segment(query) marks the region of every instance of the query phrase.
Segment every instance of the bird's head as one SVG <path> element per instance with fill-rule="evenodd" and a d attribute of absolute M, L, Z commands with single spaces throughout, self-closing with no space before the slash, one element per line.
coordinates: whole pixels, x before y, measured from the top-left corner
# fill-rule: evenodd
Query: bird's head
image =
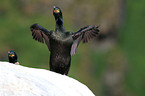
<path fill-rule="evenodd" d="M 8 57 L 12 57 L 11 58 L 16 56 L 16 53 L 12 50 L 10 51 L 8 51 Z"/>
<path fill-rule="evenodd" d="M 54 5 L 53 14 L 56 19 L 60 17 L 62 17 L 62 13 L 60 8 L 55 6 Z"/>

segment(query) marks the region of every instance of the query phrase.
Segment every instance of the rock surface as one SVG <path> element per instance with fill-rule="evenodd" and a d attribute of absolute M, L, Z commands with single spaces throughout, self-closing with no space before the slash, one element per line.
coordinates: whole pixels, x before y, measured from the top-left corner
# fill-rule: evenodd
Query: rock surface
<path fill-rule="evenodd" d="M 74 79 L 67 76 L 63 75 L 43 69 L 30 68 L 19 65 L 15 65 L 7 62 L 1 62 L 0 60 L 0 96 L 95 96 L 88 87 Z"/>

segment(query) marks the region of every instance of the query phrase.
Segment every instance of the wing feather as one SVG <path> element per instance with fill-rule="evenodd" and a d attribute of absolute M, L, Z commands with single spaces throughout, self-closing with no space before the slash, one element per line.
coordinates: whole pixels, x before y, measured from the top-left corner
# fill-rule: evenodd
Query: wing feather
<path fill-rule="evenodd" d="M 46 29 L 41 26 L 37 24 L 33 24 L 30 28 L 30 29 L 32 33 L 33 39 L 37 40 L 39 42 L 44 43 L 44 40 L 46 44 L 49 50 L 50 50 L 49 38 L 50 36 L 51 31 L 47 31 Z"/>
<path fill-rule="evenodd" d="M 95 26 L 86 26 L 82 28 L 78 31 L 73 34 L 72 35 L 73 41 L 74 39 L 73 44 L 71 50 L 71 55 L 74 55 L 76 52 L 77 47 L 79 44 L 81 40 L 83 43 L 87 43 L 87 42 L 95 37 L 99 34 L 99 28 L 98 30 L 99 26 L 93 25 Z"/>

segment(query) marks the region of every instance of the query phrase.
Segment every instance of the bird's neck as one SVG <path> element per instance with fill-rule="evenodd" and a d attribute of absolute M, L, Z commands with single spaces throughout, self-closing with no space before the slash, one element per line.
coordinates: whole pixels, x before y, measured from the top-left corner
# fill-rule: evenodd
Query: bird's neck
<path fill-rule="evenodd" d="M 59 32 L 57 31 L 61 32 L 65 32 L 65 30 L 63 22 L 63 18 L 61 17 L 60 17 L 56 19 L 56 32 Z"/>

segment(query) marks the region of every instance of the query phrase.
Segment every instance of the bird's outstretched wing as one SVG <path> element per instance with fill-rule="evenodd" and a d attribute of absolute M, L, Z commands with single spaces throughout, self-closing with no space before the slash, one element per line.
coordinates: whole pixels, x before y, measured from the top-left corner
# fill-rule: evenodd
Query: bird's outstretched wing
<path fill-rule="evenodd" d="M 76 52 L 77 47 L 79 44 L 81 40 L 83 43 L 86 43 L 90 40 L 98 35 L 99 31 L 98 27 L 99 28 L 100 27 L 95 25 L 93 26 L 87 26 L 82 28 L 78 31 L 77 32 L 72 34 L 72 37 L 74 41 L 73 40 L 73 44 L 71 50 L 71 55 L 74 55 Z"/>
<path fill-rule="evenodd" d="M 42 43 L 44 43 L 45 40 L 45 42 L 49 50 L 50 50 L 50 43 L 49 42 L 50 33 L 51 33 L 51 31 L 48 31 L 44 28 L 43 27 L 37 24 L 33 24 L 30 28 L 30 29 L 32 33 L 33 39 L 34 39 Z M 43 40 L 44 39 L 44 40 Z"/>

